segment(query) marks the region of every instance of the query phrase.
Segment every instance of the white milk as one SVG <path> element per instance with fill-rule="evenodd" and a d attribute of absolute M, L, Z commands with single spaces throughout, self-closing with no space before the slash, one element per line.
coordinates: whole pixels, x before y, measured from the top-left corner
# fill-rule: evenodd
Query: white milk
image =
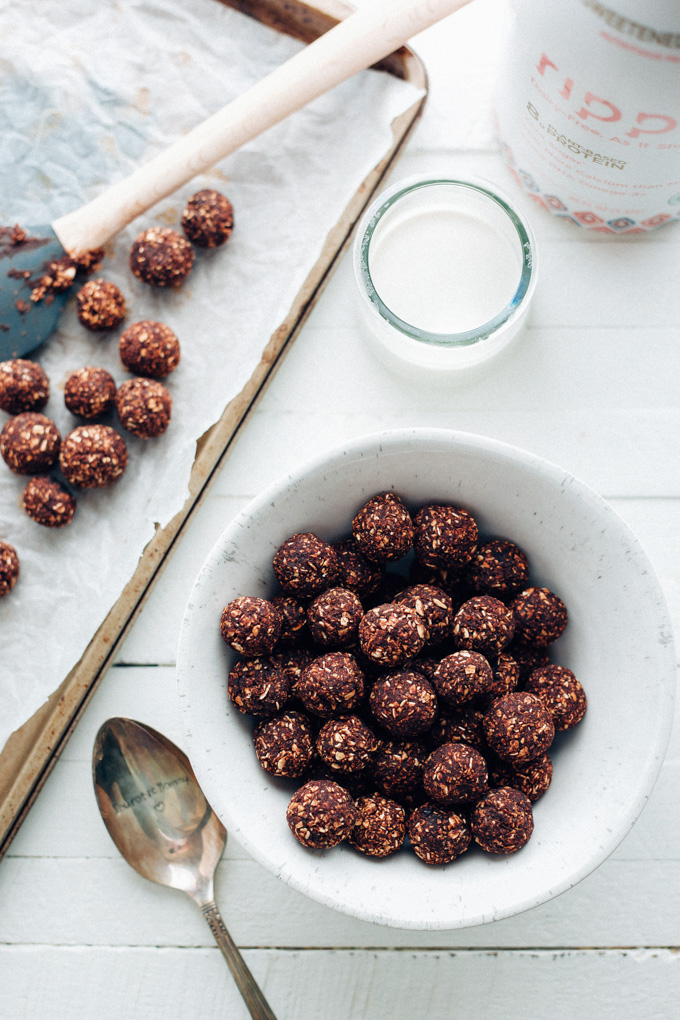
<path fill-rule="evenodd" d="M 401 212 L 393 210 L 388 222 L 374 234 L 369 251 L 369 268 L 375 290 L 391 312 L 410 325 L 427 332 L 453 334 L 475 329 L 490 321 L 507 306 L 517 291 L 522 271 L 519 251 L 500 230 L 476 216 L 454 209 L 442 209 L 440 205 Z"/>

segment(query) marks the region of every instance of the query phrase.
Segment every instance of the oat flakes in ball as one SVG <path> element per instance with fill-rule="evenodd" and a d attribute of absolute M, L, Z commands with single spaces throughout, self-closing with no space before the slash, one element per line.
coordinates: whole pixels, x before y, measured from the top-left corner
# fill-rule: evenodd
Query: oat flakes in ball
<path fill-rule="evenodd" d="M 373 716 L 384 729 L 395 736 L 405 738 L 413 737 L 425 732 L 432 726 L 437 714 L 437 701 L 435 692 L 430 682 L 420 675 L 411 671 L 402 671 L 388 674 L 377 679 L 370 694 L 369 701 Z"/>
<path fill-rule="evenodd" d="M 164 433 L 169 426 L 172 410 L 172 397 L 164 385 L 159 381 L 143 378 L 135 378 L 126 381 L 118 389 L 115 400 L 117 413 L 121 424 L 127 431 L 142 439 L 154 438 Z"/>
<path fill-rule="evenodd" d="M 405 606 L 389 603 L 369 610 L 361 620 L 358 631 L 361 650 L 367 657 L 377 663 L 388 667 L 401 665 L 418 655 L 424 645 L 426 633 L 425 627 L 420 617 L 412 610 Z"/>
<path fill-rule="evenodd" d="M 307 619 L 310 633 L 314 642 L 319 645 L 327 647 L 340 647 L 352 644 L 356 641 L 358 627 L 363 615 L 363 609 L 357 594 L 344 588 L 335 587 L 327 590 L 315 598 L 307 609 Z"/>
<path fill-rule="evenodd" d="M 526 556 L 514 543 L 501 539 L 494 539 L 481 546 L 467 565 L 465 572 L 470 587 L 478 594 L 487 594 L 502 599 L 514 596 L 527 586 L 529 578 L 529 564 Z"/>
<path fill-rule="evenodd" d="M 507 786 L 490 792 L 478 802 L 472 814 L 471 825 L 472 836 L 481 848 L 491 854 L 509 854 L 519 851 L 530 839 L 534 828 L 533 815 L 530 800 L 519 790 Z"/>
<path fill-rule="evenodd" d="M 213 189 L 203 189 L 193 195 L 188 201 L 181 218 L 182 229 L 189 240 L 200 247 L 207 248 L 216 248 L 226 243 L 232 232 L 234 222 L 233 217 L 233 208 L 226 196 Z"/>
<path fill-rule="evenodd" d="M 119 342 L 119 353 L 123 365 L 134 374 L 155 379 L 163 379 L 176 369 L 180 361 L 180 348 L 178 339 L 170 327 L 158 321 L 143 320 L 132 324 L 122 333 Z"/>
<path fill-rule="evenodd" d="M 378 746 L 378 741 L 374 734 L 357 715 L 350 715 L 326 721 L 319 732 L 316 741 L 316 749 L 320 757 L 331 770 L 341 773 L 358 772 L 370 765 Z"/>
<path fill-rule="evenodd" d="M 467 705 L 455 711 L 445 711 L 440 713 L 431 730 L 427 733 L 426 738 L 429 746 L 435 748 L 447 743 L 457 742 L 466 744 L 484 753 L 487 751 L 483 725 L 484 713 L 478 706 Z"/>
<path fill-rule="evenodd" d="M 283 671 L 290 684 L 290 697 L 297 697 L 297 685 L 303 671 L 313 660 L 314 656 L 310 650 L 306 648 L 289 647 L 271 654 L 271 661 Z"/>
<path fill-rule="evenodd" d="M 36 523 L 49 528 L 59 528 L 68 525 L 73 518 L 76 508 L 76 502 L 72 495 L 56 481 L 46 477 L 41 476 L 30 479 L 24 490 L 22 497 L 22 505 L 27 515 Z"/>
<path fill-rule="evenodd" d="M 300 598 L 311 598 L 334 586 L 338 572 L 337 558 L 334 550 L 328 543 L 311 533 L 298 533 L 285 540 L 278 550 L 273 561 L 274 572 L 285 593 Z"/>
<path fill-rule="evenodd" d="M 12 416 L 26 412 L 40 411 L 48 401 L 50 390 L 48 377 L 39 365 L 29 360 L 17 358 L 0 363 L 0 408 Z"/>
<path fill-rule="evenodd" d="M 547 751 L 554 738 L 555 728 L 550 714 L 542 702 L 535 695 L 523 692 L 514 692 L 494 701 L 486 712 L 484 719 L 485 738 L 491 749 L 502 759 L 514 765 L 521 765 L 537 757 Z"/>
<path fill-rule="evenodd" d="M 279 646 L 297 646 L 308 639 L 307 614 L 305 606 L 297 599 L 292 596 L 279 596 L 272 597 L 271 601 L 280 613 L 282 620 L 282 627 L 279 642 Z"/>
<path fill-rule="evenodd" d="M 152 227 L 138 236 L 132 246 L 129 259 L 130 267 L 134 275 L 144 283 L 159 287 L 179 287 L 190 273 L 194 263 L 194 253 L 190 243 L 175 230 L 164 227 Z"/>
<path fill-rule="evenodd" d="M 547 648 L 536 648 L 531 646 L 519 644 L 515 639 L 506 650 L 507 654 L 514 660 L 519 669 L 519 678 L 518 685 L 525 683 L 534 670 L 549 664 L 549 654 Z"/>
<path fill-rule="evenodd" d="M 356 822 L 349 836 L 349 841 L 357 850 L 371 857 L 382 858 L 397 851 L 403 844 L 406 832 L 406 821 L 404 809 L 397 803 L 378 794 L 359 798 L 356 803 Z"/>
<path fill-rule="evenodd" d="M 77 294 L 77 314 L 80 321 L 87 328 L 94 331 L 108 331 L 116 328 L 126 316 L 126 304 L 124 296 L 120 290 L 114 283 L 101 279 L 86 282 Z"/>
<path fill-rule="evenodd" d="M 127 463 L 127 450 L 124 440 L 115 430 L 107 426 L 94 424 L 77 427 L 64 440 L 60 454 L 60 467 L 69 484 L 86 489 L 105 486 L 115 481 L 124 473 Z"/>
<path fill-rule="evenodd" d="M 433 751 L 424 764 L 423 783 L 426 794 L 432 800 L 447 806 L 457 803 L 466 802 L 478 799 L 488 789 L 488 773 L 485 759 L 475 748 L 460 742 L 446 743 Z"/>
<path fill-rule="evenodd" d="M 372 561 L 382 563 L 400 559 L 408 553 L 413 544 L 413 524 L 409 513 L 400 497 L 392 492 L 383 492 L 373 497 L 361 508 L 352 521 L 352 530 L 354 538 L 363 556 Z"/>
<path fill-rule="evenodd" d="M 86 366 L 71 373 L 65 384 L 64 391 L 64 398 L 67 409 L 75 415 L 88 419 L 95 419 L 102 416 L 112 409 L 115 400 L 116 390 L 115 381 L 108 371 L 102 368 L 91 366 Z"/>
<path fill-rule="evenodd" d="M 447 505 L 428 505 L 420 510 L 415 518 L 414 548 L 417 560 L 423 565 L 438 569 L 459 568 L 468 563 L 477 548 L 478 530 L 475 520 L 467 511 Z"/>
<path fill-rule="evenodd" d="M 377 564 L 365 558 L 361 553 L 353 537 L 350 537 L 332 545 L 338 562 L 338 584 L 343 588 L 353 591 L 361 598 L 377 593 L 382 579 L 382 570 Z"/>
<path fill-rule="evenodd" d="M 561 599 L 547 588 L 530 587 L 519 594 L 512 603 L 510 607 L 514 615 L 516 637 L 517 643 L 539 647 L 545 647 L 551 644 L 561 636 L 567 625 L 567 609 Z"/>
<path fill-rule="evenodd" d="M 221 616 L 220 628 L 221 636 L 227 644 L 245 657 L 261 656 L 272 652 L 281 633 L 282 621 L 280 611 L 270 602 L 261 598 L 250 596 L 240 596 L 230 602 L 224 609 Z"/>
<path fill-rule="evenodd" d="M 381 740 L 373 760 L 373 776 L 377 787 L 387 796 L 399 800 L 415 793 L 421 787 L 424 762 L 428 756 L 424 743 L 419 740 Z"/>
<path fill-rule="evenodd" d="M 393 601 L 398 604 L 411 608 L 422 619 L 426 629 L 426 645 L 437 645 L 449 637 L 453 619 L 453 604 L 451 598 L 443 590 L 432 585 L 420 584 L 410 586 L 399 592 Z"/>
<path fill-rule="evenodd" d="M 9 419 L 0 431 L 0 454 L 10 470 L 17 474 L 40 474 L 49 470 L 58 459 L 61 442 L 60 434 L 55 424 L 44 415 L 34 412 L 26 412 Z"/>
<path fill-rule="evenodd" d="M 496 659 L 492 659 L 490 663 L 492 671 L 492 683 L 490 687 L 484 694 L 484 702 L 488 705 L 491 701 L 510 693 L 518 687 L 520 679 L 520 672 L 518 664 L 512 656 L 503 651 Z"/>
<path fill-rule="evenodd" d="M 455 708 L 489 691 L 493 682 L 492 668 L 486 658 L 477 652 L 463 650 L 444 657 L 433 672 L 432 681 L 438 696 L 447 706 Z"/>
<path fill-rule="evenodd" d="M 428 802 L 415 809 L 408 822 L 408 835 L 413 849 L 419 858 L 429 865 L 443 865 L 451 862 L 467 850 L 471 841 L 470 829 L 463 818 L 452 809 Z"/>
<path fill-rule="evenodd" d="M 478 652 L 486 657 L 496 656 L 507 647 L 513 637 L 515 626 L 513 612 L 499 600 L 489 596 L 476 596 L 464 603 L 455 615 L 452 632 L 455 645 L 459 648 Z"/>
<path fill-rule="evenodd" d="M 18 579 L 20 572 L 20 566 L 19 559 L 14 548 L 10 543 L 0 540 L 0 597 L 6 596 L 14 587 Z"/>
<path fill-rule="evenodd" d="M 239 660 L 230 670 L 228 680 L 228 696 L 240 713 L 261 716 L 271 716 L 281 711 L 288 699 L 290 690 L 290 682 L 279 666 L 266 656 Z"/>
<path fill-rule="evenodd" d="M 311 780 L 297 790 L 287 808 L 286 817 L 291 832 L 302 845 L 311 849 L 327 849 L 337 845 L 349 836 L 356 819 L 356 808 L 354 802 L 348 792 L 335 782 L 323 780 Z"/>
<path fill-rule="evenodd" d="M 566 731 L 577 725 L 585 715 L 587 704 L 586 694 L 580 682 L 570 669 L 556 665 L 549 665 L 533 671 L 524 689 L 539 698 L 550 712 L 556 731 Z"/>
<path fill-rule="evenodd" d="M 364 694 L 364 677 L 354 657 L 348 653 L 338 652 L 330 652 L 315 659 L 304 669 L 296 685 L 295 692 L 307 711 L 323 718 L 328 718 L 353 711 L 360 703 Z"/>
<path fill-rule="evenodd" d="M 520 766 L 514 768 L 507 763 L 499 760 L 491 766 L 489 776 L 489 786 L 493 788 L 502 787 L 510 787 L 520 790 L 532 803 L 539 799 L 549 788 L 553 773 L 553 765 L 550 758 L 546 753 Z"/>
<path fill-rule="evenodd" d="M 255 752 L 260 765 L 266 771 L 276 776 L 293 777 L 301 776 L 309 766 L 314 756 L 314 740 L 313 729 L 309 719 L 302 713 L 295 711 L 286 711 L 278 715 L 262 721 L 255 726 L 254 741 Z"/>

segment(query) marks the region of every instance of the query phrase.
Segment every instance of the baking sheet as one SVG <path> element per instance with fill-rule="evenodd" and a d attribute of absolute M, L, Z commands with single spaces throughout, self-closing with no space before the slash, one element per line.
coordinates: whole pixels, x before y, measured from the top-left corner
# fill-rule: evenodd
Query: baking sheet
<path fill-rule="evenodd" d="M 347 199 L 392 142 L 388 124 L 420 94 L 411 86 L 382 73 L 366 72 L 308 107 L 142 218 L 116 240 L 101 273 L 118 284 L 129 300 L 128 323 L 146 317 L 168 322 L 181 339 L 183 361 L 167 382 L 174 401 L 173 421 L 165 437 L 145 443 L 125 434 L 131 461 L 125 477 L 111 489 L 83 494 L 72 526 L 52 533 L 30 522 L 17 506 L 25 482 L 0 465 L 0 535 L 17 546 L 23 573 L 14 593 L 0 603 L 0 692 L 5 710 L 0 725 L 0 747 L 12 730 L 29 717 L 74 665 L 133 570 L 156 525 L 168 522 L 184 503 L 196 441 L 251 376 L 265 343 L 284 316 Z M 302 45 L 210 0 L 97 5 L 73 0 L 67 6 L 34 2 L 0 9 L 0 33 L 4 54 L 0 100 L 0 157 L 2 168 L 0 222 L 49 222 L 129 171 L 294 53 Z M 234 204 L 236 229 L 225 250 L 201 254 L 188 284 L 177 293 L 154 292 L 134 279 L 126 266 L 131 239 L 152 222 L 176 226 L 186 197 L 203 185 L 225 190 Z M 46 410 L 64 433 L 79 423 L 64 409 L 61 387 L 69 371 L 88 363 L 108 368 L 120 384 L 127 376 L 117 357 L 117 335 L 88 333 L 78 322 L 71 303 L 60 330 L 37 356 L 52 380 L 52 396 Z"/>

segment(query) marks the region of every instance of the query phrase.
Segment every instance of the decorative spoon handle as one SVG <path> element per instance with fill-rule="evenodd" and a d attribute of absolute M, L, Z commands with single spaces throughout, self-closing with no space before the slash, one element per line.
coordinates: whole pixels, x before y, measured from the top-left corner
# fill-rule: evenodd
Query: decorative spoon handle
<path fill-rule="evenodd" d="M 222 953 L 225 958 L 244 1001 L 254 1020 L 277 1020 L 229 933 L 215 902 L 211 901 L 201 907 L 202 912 Z"/>

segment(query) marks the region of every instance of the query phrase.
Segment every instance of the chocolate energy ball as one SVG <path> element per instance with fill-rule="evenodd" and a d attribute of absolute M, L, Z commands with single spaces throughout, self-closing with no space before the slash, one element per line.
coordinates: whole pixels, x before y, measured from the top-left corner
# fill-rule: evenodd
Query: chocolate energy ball
<path fill-rule="evenodd" d="M 228 679 L 228 696 L 240 713 L 261 716 L 271 716 L 281 711 L 288 699 L 290 688 L 290 682 L 279 666 L 266 657 L 241 659 L 231 668 Z"/>
<path fill-rule="evenodd" d="M 111 410 L 114 404 L 116 393 L 115 381 L 108 371 L 102 368 L 91 366 L 85 366 L 71 374 L 67 379 L 64 390 L 64 398 L 67 409 L 76 415 L 88 419 L 96 419 Z"/>
<path fill-rule="evenodd" d="M 460 742 L 455 742 L 442 745 L 429 756 L 425 763 L 423 773 L 423 784 L 428 798 L 445 805 L 475 800 L 488 789 L 488 774 L 486 761 L 476 749 Z"/>
<path fill-rule="evenodd" d="M 398 666 L 415 657 L 421 650 L 425 642 L 426 630 L 422 620 L 414 611 L 405 606 L 390 603 L 370 609 L 362 618 L 358 631 L 360 644 L 363 654 L 376 663 L 386 666 Z"/>
<path fill-rule="evenodd" d="M 361 553 L 354 539 L 351 537 L 333 544 L 338 564 L 338 582 L 340 586 L 354 592 L 361 598 L 374 594 L 378 591 L 382 578 L 382 570 L 378 565 L 365 558 Z"/>
<path fill-rule="evenodd" d="M 17 474 L 40 474 L 49 470 L 55 463 L 59 455 L 61 440 L 60 434 L 55 424 L 44 415 L 34 412 L 25 412 L 8 420 L 0 433 L 0 454 L 10 470 Z"/>
<path fill-rule="evenodd" d="M 420 510 L 415 518 L 414 546 L 417 560 L 426 566 L 438 569 L 459 568 L 468 563 L 477 548 L 478 530 L 474 519 L 467 511 L 447 505 L 429 505 Z"/>
<path fill-rule="evenodd" d="M 182 229 L 189 240 L 200 247 L 215 248 L 225 244 L 232 232 L 234 222 L 232 205 L 224 195 L 213 189 L 203 189 L 190 198 L 182 214 L 181 221 Z"/>
<path fill-rule="evenodd" d="M 411 584 L 424 584 L 431 585 L 447 593 L 451 599 L 455 610 L 459 608 L 462 603 L 473 594 L 464 576 L 464 568 L 436 568 L 425 565 L 414 559 L 409 571 L 409 580 Z"/>
<path fill-rule="evenodd" d="M 403 844 L 406 832 L 406 821 L 404 809 L 397 802 L 385 798 L 377 794 L 359 798 L 356 803 L 356 822 L 349 836 L 349 841 L 359 851 L 373 857 L 382 858 L 398 850 Z"/>
<path fill-rule="evenodd" d="M 302 713 L 295 711 L 287 711 L 270 719 L 264 720 L 256 725 L 254 736 L 255 753 L 262 768 L 273 775 L 287 777 L 297 777 L 303 774 L 310 764 L 314 755 L 314 742 L 313 729 L 309 719 Z"/>
<path fill-rule="evenodd" d="M 453 618 L 453 604 L 451 598 L 441 589 L 431 585 L 420 584 L 407 587 L 398 594 L 394 600 L 397 604 L 404 605 L 413 610 L 423 621 L 427 632 L 426 643 L 432 645 L 438 644 L 450 636 L 451 627 Z"/>
<path fill-rule="evenodd" d="M 490 769 L 489 782 L 490 787 L 510 787 L 520 790 L 532 803 L 539 799 L 549 788 L 553 773 L 553 765 L 550 758 L 546 753 L 514 769 L 507 763 L 500 761 L 494 764 Z"/>
<path fill-rule="evenodd" d="M 119 342 L 119 352 L 122 363 L 131 372 L 137 375 L 157 379 L 162 379 L 168 376 L 180 363 L 180 347 L 178 339 L 170 327 L 160 322 L 148 320 L 142 320 L 131 325 L 122 333 Z"/>
<path fill-rule="evenodd" d="M 6 596 L 14 587 L 18 579 L 20 572 L 20 566 L 19 559 L 14 548 L 10 543 L 0 540 L 0 597 Z"/>
<path fill-rule="evenodd" d="M 159 381 L 143 378 L 129 379 L 121 385 L 116 394 L 116 409 L 122 426 L 128 431 L 140 438 L 145 439 L 157 437 L 166 431 L 170 422 L 172 410 L 172 398 L 165 386 Z"/>
<path fill-rule="evenodd" d="M 393 797 L 399 800 L 416 792 L 421 787 L 424 762 L 428 756 L 423 742 L 418 740 L 408 741 L 382 740 L 373 759 L 373 777 L 378 788 L 389 797 Z"/>
<path fill-rule="evenodd" d="M 313 661 L 314 657 L 311 651 L 305 648 L 286 648 L 281 651 L 274 653 L 271 657 L 272 662 L 282 670 L 289 681 L 291 696 L 297 697 L 297 684 L 305 668 Z"/>
<path fill-rule="evenodd" d="M 550 713 L 557 731 L 569 730 L 578 724 L 585 715 L 587 704 L 586 694 L 580 682 L 570 669 L 556 665 L 549 665 L 533 671 L 524 689 L 539 698 Z"/>
<path fill-rule="evenodd" d="M 462 817 L 450 809 L 433 803 L 427 802 L 414 811 L 408 822 L 408 836 L 414 851 L 421 860 L 430 865 L 443 865 L 451 862 L 467 850 L 471 841 L 470 829 Z"/>
<path fill-rule="evenodd" d="M 77 295 L 77 314 L 80 321 L 87 328 L 94 331 L 106 331 L 114 329 L 121 323 L 126 314 L 126 302 L 120 290 L 114 283 L 101 279 L 86 282 Z"/>
<path fill-rule="evenodd" d="M 27 515 L 35 522 L 48 528 L 59 528 L 67 525 L 72 521 L 76 508 L 76 502 L 72 495 L 57 482 L 46 477 L 37 477 L 31 479 L 24 490 L 22 498 L 22 505 Z"/>
<path fill-rule="evenodd" d="M 249 657 L 265 655 L 273 651 L 281 632 L 282 620 L 279 610 L 270 602 L 264 599 L 252 596 L 241 596 L 228 603 L 221 615 L 220 630 L 223 640 L 231 647 L 244 656 Z"/>
<path fill-rule="evenodd" d="M 291 596 L 274 596 L 271 601 L 280 613 L 282 621 L 282 627 L 279 642 L 279 646 L 289 646 L 298 645 L 308 638 L 307 615 L 305 606 L 298 600 Z"/>
<path fill-rule="evenodd" d="M 341 773 L 361 771 L 370 764 L 378 746 L 378 742 L 372 731 L 355 714 L 336 719 L 331 719 L 324 724 L 319 732 L 316 742 L 316 749 L 320 757 L 330 769 Z"/>
<path fill-rule="evenodd" d="M 512 611 L 499 600 L 489 596 L 476 596 L 464 603 L 455 615 L 452 632 L 454 641 L 457 647 L 478 652 L 486 656 L 496 656 L 507 647 L 514 635 L 515 625 Z"/>
<path fill-rule="evenodd" d="M 274 573 L 285 593 L 300 598 L 312 598 L 334 585 L 338 572 L 337 558 L 333 549 L 329 544 L 311 533 L 299 533 L 290 537 L 280 546 L 273 560 Z"/>
<path fill-rule="evenodd" d="M 491 688 L 493 681 L 492 669 L 486 658 L 477 652 L 463 650 L 444 657 L 433 672 L 432 681 L 438 696 L 448 707 L 456 707 L 470 701 L 474 698 L 484 694 Z"/>
<path fill-rule="evenodd" d="M 346 646 L 356 641 L 358 627 L 363 615 L 363 608 L 357 595 L 351 591 L 338 587 L 327 590 L 315 598 L 307 609 L 307 619 L 310 633 L 315 643 L 324 646 Z"/>
<path fill-rule="evenodd" d="M 403 671 L 389 674 L 376 680 L 369 698 L 370 708 L 375 718 L 384 729 L 395 736 L 406 738 L 417 736 L 430 728 L 435 720 L 437 712 L 437 701 L 435 692 L 430 682 L 415 672 Z"/>
<path fill-rule="evenodd" d="M 409 513 L 400 497 L 392 492 L 383 492 L 371 498 L 358 512 L 352 522 L 352 533 L 361 553 L 369 560 L 381 563 L 400 559 L 408 553 L 413 544 L 413 524 Z"/>
<path fill-rule="evenodd" d="M 327 849 L 335 846 L 348 837 L 356 821 L 356 807 L 349 793 L 335 782 L 324 780 L 311 780 L 297 790 L 287 808 L 286 817 L 291 832 L 302 845 L 311 849 Z"/>
<path fill-rule="evenodd" d="M 495 539 L 486 543 L 479 548 L 466 567 L 466 578 L 472 589 L 477 593 L 490 595 L 500 599 L 514 596 L 527 586 L 529 578 L 529 564 L 526 556 L 513 542 L 500 539 Z"/>
<path fill-rule="evenodd" d="M 457 711 L 441 713 L 427 735 L 427 740 L 430 747 L 435 748 L 447 743 L 457 742 L 469 745 L 480 751 L 484 754 L 487 750 L 483 727 L 484 712 L 476 706 L 467 705 Z"/>
<path fill-rule="evenodd" d="M 114 429 L 103 425 L 94 424 L 78 427 L 67 436 L 62 445 L 60 456 L 60 467 L 69 484 L 86 489 L 105 486 L 115 481 L 124 473 L 127 463 L 127 450 L 124 440 Z"/>
<path fill-rule="evenodd" d="M 48 401 L 50 390 L 48 377 L 39 365 L 29 360 L 16 358 L 0 363 L 0 408 L 11 415 L 34 411 L 40 411 Z"/>
<path fill-rule="evenodd" d="M 165 227 L 151 227 L 138 236 L 132 245 L 129 260 L 131 270 L 138 279 L 147 284 L 159 287 L 179 287 L 190 273 L 194 263 L 194 252 L 189 242 L 176 231 Z"/>
<path fill-rule="evenodd" d="M 491 662 L 492 676 L 492 685 L 484 695 L 484 700 L 488 703 L 513 691 L 518 687 L 520 679 L 520 670 L 518 664 L 512 656 L 504 652 Z"/>
<path fill-rule="evenodd" d="M 519 594 L 510 606 L 514 616 L 517 643 L 539 647 L 545 647 L 551 644 L 561 636 L 567 625 L 567 609 L 561 599 L 547 588 L 530 587 Z"/>
<path fill-rule="evenodd" d="M 505 652 L 515 661 L 519 669 L 519 678 L 518 685 L 526 682 L 533 671 L 541 667 L 549 664 L 549 654 L 547 648 L 537 648 L 521 645 L 515 639 Z"/>
<path fill-rule="evenodd" d="M 514 692 L 494 701 L 486 713 L 484 719 L 484 729 L 487 742 L 493 751 L 502 759 L 514 765 L 522 765 L 544 753 L 552 743 L 555 733 L 555 728 L 549 712 L 543 704 L 535 695 L 523 692 Z"/>
<path fill-rule="evenodd" d="M 296 685 L 295 692 L 307 711 L 323 718 L 328 718 L 353 711 L 360 703 L 364 694 L 364 677 L 353 656 L 347 653 L 337 652 L 330 652 L 315 659 L 304 669 Z"/>
<path fill-rule="evenodd" d="M 492 854 L 509 854 L 520 850 L 530 839 L 534 826 L 533 815 L 530 800 L 519 790 L 507 786 L 490 792 L 478 802 L 474 809 L 471 821 L 472 836 L 481 848 Z"/>

